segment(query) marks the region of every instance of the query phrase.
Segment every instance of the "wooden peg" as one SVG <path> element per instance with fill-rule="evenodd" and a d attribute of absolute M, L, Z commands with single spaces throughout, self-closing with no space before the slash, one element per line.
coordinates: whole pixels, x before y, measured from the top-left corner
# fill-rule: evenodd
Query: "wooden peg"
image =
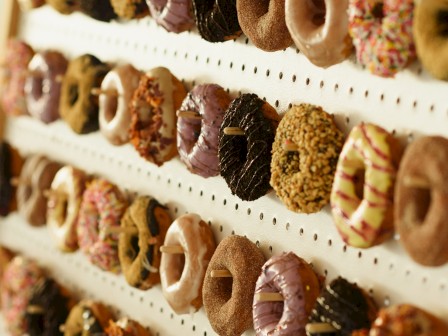
<path fill-rule="evenodd" d="M 160 252 L 170 254 L 183 254 L 184 252 L 182 246 L 178 245 L 164 245 L 160 247 Z"/>
<path fill-rule="evenodd" d="M 238 127 L 228 127 L 224 128 L 224 134 L 227 135 L 235 135 L 239 136 L 241 135 L 245 135 L 244 131 Z"/>
<path fill-rule="evenodd" d="M 27 313 L 35 315 L 42 314 L 44 313 L 44 310 L 42 306 L 36 305 L 29 305 L 26 309 L 26 311 Z"/>
<path fill-rule="evenodd" d="M 287 139 L 283 145 L 283 150 L 287 152 L 297 152 L 298 150 L 298 146 L 294 144 L 294 143 Z"/>
<path fill-rule="evenodd" d="M 64 79 L 64 75 L 60 75 L 62 74 L 58 75 L 55 77 L 55 81 L 58 83 L 62 83 L 63 79 Z"/>
<path fill-rule="evenodd" d="M 103 94 L 106 95 L 111 96 L 118 97 L 119 95 L 117 91 L 112 89 L 106 90 L 104 90 L 100 88 L 92 88 L 91 91 L 91 95 L 95 96 L 99 96 Z"/>
<path fill-rule="evenodd" d="M 404 176 L 403 181 L 403 182 L 406 187 L 417 188 L 426 189 L 430 189 L 430 186 L 429 181 L 425 178 L 413 176 Z"/>
<path fill-rule="evenodd" d="M 260 293 L 256 293 L 255 296 L 255 300 L 261 302 L 280 302 L 284 301 L 284 297 L 279 293 L 271 292 L 262 292 Z"/>
<path fill-rule="evenodd" d="M 226 278 L 233 277 L 229 270 L 212 270 L 210 276 L 213 278 Z"/>
<path fill-rule="evenodd" d="M 308 323 L 305 328 L 306 330 L 307 335 L 310 335 L 324 333 L 333 333 L 337 331 L 338 330 L 331 325 L 332 324 L 326 323 Z"/>
<path fill-rule="evenodd" d="M 10 179 L 10 182 L 12 186 L 17 187 L 21 185 L 31 185 L 31 183 L 27 182 L 24 181 L 19 178 L 21 177 L 14 177 Z"/>
<path fill-rule="evenodd" d="M 59 326 L 59 330 L 60 332 L 65 333 L 65 330 L 66 332 L 68 328 L 67 328 L 65 324 L 63 324 Z"/>
<path fill-rule="evenodd" d="M 154 236 L 156 237 L 152 237 L 148 238 L 147 244 L 148 243 L 150 245 L 155 245 L 159 244 L 159 236 Z"/>
<path fill-rule="evenodd" d="M 134 234 L 138 234 L 138 230 L 137 227 L 123 227 L 119 226 L 121 227 L 109 227 L 105 229 L 105 234 L 109 234 L 118 233 L 118 234 L 123 233 Z"/>
<path fill-rule="evenodd" d="M 189 119 L 202 120 L 202 116 L 197 113 L 193 111 L 177 111 L 176 115 L 180 118 L 185 118 Z"/>
<path fill-rule="evenodd" d="M 49 198 L 54 196 L 55 197 L 62 197 L 66 198 L 67 197 L 66 193 L 62 192 L 58 190 L 52 189 L 46 189 L 48 190 L 44 190 L 43 193 L 44 197 Z"/>

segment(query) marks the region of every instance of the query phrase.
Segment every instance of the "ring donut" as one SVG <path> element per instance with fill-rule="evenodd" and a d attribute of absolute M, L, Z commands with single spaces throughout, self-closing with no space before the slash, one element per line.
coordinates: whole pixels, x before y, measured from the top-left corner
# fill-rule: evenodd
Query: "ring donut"
<path fill-rule="evenodd" d="M 57 78 L 64 75 L 66 71 L 68 63 L 66 59 L 60 52 L 48 50 L 41 52 L 35 54 L 28 66 L 28 70 L 30 74 L 27 78 L 25 85 L 25 92 L 28 111 L 31 116 L 46 123 L 50 123 L 60 118 L 59 111 L 59 103 L 60 99 L 61 83 Z"/>
<path fill-rule="evenodd" d="M 164 246 L 181 246 L 185 254 L 173 254 L 163 253 L 161 258 L 160 271 L 162 290 L 165 298 L 176 314 L 186 314 L 195 312 L 203 305 L 202 296 L 202 287 L 207 267 L 214 252 L 216 247 L 213 233 L 208 225 L 197 214 L 186 214 L 176 219 L 169 228 L 164 241 Z"/>
<path fill-rule="evenodd" d="M 115 145 L 121 145 L 129 142 L 129 128 L 131 120 L 131 113 L 129 109 L 129 105 L 134 93 L 138 86 L 142 73 L 129 64 L 123 64 L 112 69 L 104 78 L 101 85 L 101 90 L 106 92 L 108 91 L 113 94 L 100 94 L 99 99 L 99 124 L 100 130 L 109 142 Z"/>
<path fill-rule="evenodd" d="M 353 128 L 345 143 L 338 161 L 331 196 L 331 204 L 333 217 L 337 228 L 343 240 L 349 245 L 360 248 L 367 248 L 379 244 L 393 235 L 393 200 L 395 179 L 402 151 L 401 146 L 395 138 L 381 127 L 372 124 L 364 123 Z"/>
<path fill-rule="evenodd" d="M 124 215 L 121 221 L 121 228 L 128 229 L 136 228 L 138 233 L 123 232 L 119 238 L 119 255 L 121 266 L 127 282 L 132 286 L 140 289 L 145 290 L 160 282 L 160 276 L 159 269 L 161 256 L 159 250 L 159 248 L 165 238 L 166 231 L 171 223 L 171 219 L 166 207 L 162 206 L 157 200 L 147 196 L 143 196 L 135 199 Z"/>
<path fill-rule="evenodd" d="M 87 176 L 82 171 L 70 166 L 64 166 L 56 174 L 51 184 L 50 195 L 47 204 L 47 225 L 60 250 L 67 252 L 75 251 L 78 247 L 76 228 L 78 221 L 78 215 L 81 204 L 83 194 L 87 180 Z"/>
<path fill-rule="evenodd" d="M 291 252 L 279 256 L 275 256 L 268 260 L 263 266 L 255 288 L 255 294 L 264 293 L 281 293 L 284 299 L 284 302 L 273 302 L 259 301 L 254 295 L 253 306 L 253 313 L 254 329 L 258 335 L 304 335 L 307 322 L 313 306 L 320 292 L 320 282 L 318 277 L 309 264 Z"/>
<path fill-rule="evenodd" d="M 428 266 L 440 266 L 448 261 L 448 230 L 446 226 L 448 194 L 448 172 L 446 165 L 448 158 L 448 139 L 438 136 L 429 136 L 418 139 L 408 146 L 399 169 L 395 189 L 396 196 L 394 209 L 395 213 L 395 225 L 405 249 L 416 262 Z"/>
<path fill-rule="evenodd" d="M 188 30 L 193 27 L 195 22 L 193 13 L 192 0 L 145 0 L 150 10 L 151 16 L 155 19 L 157 23 L 169 32 L 180 33 Z"/>
<path fill-rule="evenodd" d="M 242 236 L 233 235 L 223 239 L 217 248 L 211 259 L 207 269 L 203 287 L 203 302 L 206 313 L 210 323 L 215 332 L 222 336 L 228 336 L 241 335 L 244 331 L 253 327 L 252 312 L 253 293 L 258 276 L 265 261 L 263 254 L 254 243 Z M 228 278 L 212 278 L 211 273 L 215 270 L 227 270 L 232 274 L 232 279 Z"/>
<path fill-rule="evenodd" d="M 79 247 L 88 257 L 91 262 L 103 270 L 118 273 L 120 270 L 120 265 L 118 259 L 118 238 L 117 234 L 108 232 L 110 228 L 116 228 L 120 226 L 120 221 L 126 209 L 127 205 L 126 199 L 119 189 L 111 183 L 103 179 L 97 178 L 88 183 L 84 192 L 82 202 L 79 210 L 77 232 Z"/>
<path fill-rule="evenodd" d="M 221 87 L 215 84 L 196 85 L 188 94 L 178 112 L 178 114 L 184 112 L 197 114 L 201 118 L 189 118 L 179 117 L 177 121 L 177 148 L 181 159 L 186 165 L 189 171 L 206 178 L 219 175 L 218 142 L 218 136 L 223 117 L 231 101 L 229 94 Z"/>

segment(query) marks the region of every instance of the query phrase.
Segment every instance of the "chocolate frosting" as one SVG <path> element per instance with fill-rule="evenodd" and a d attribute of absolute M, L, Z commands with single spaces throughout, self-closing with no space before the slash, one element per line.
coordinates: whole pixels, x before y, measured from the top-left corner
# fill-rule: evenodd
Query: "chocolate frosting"
<path fill-rule="evenodd" d="M 238 21 L 236 5 L 236 0 L 193 0 L 193 4 L 197 26 L 202 38 L 210 42 L 221 42 L 238 37 L 241 33 L 241 29 Z"/>
<path fill-rule="evenodd" d="M 329 323 L 339 331 L 332 333 L 316 333 L 311 336 L 341 336 L 350 335 L 353 331 L 361 329 L 369 329 L 377 313 L 377 308 L 372 299 L 360 288 L 355 284 L 349 282 L 343 278 L 339 277 L 331 282 L 325 289 L 317 301 L 312 311 L 310 318 L 310 322 L 324 322 Z"/>
<path fill-rule="evenodd" d="M 80 11 L 96 20 L 107 22 L 117 17 L 109 0 L 94 0 L 96 1 L 88 0 L 80 0 Z"/>
<path fill-rule="evenodd" d="M 255 200 L 264 195 L 269 189 L 271 153 L 272 145 L 275 135 L 275 126 L 263 115 L 263 108 L 266 103 L 254 94 L 243 94 L 232 102 L 224 117 L 219 136 L 219 150 L 220 172 L 226 181 L 233 195 L 234 193 L 243 200 L 250 201 Z M 225 127 L 238 127 L 244 131 L 245 136 L 233 136 L 224 134 Z"/>
<path fill-rule="evenodd" d="M 9 145 L 4 142 L 0 143 L 0 216 L 4 216 L 8 215 L 9 211 L 9 206 L 13 193 L 13 188 L 10 182 L 12 177 L 11 160 L 11 155 Z"/>

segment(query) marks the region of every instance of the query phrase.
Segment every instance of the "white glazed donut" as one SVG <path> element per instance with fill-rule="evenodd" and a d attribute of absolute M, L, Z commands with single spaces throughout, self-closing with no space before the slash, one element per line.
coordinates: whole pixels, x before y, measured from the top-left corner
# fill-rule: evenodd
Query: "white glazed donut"
<path fill-rule="evenodd" d="M 164 246 L 180 245 L 184 251 L 184 255 L 180 254 L 174 254 L 162 253 L 160 268 L 159 268 L 163 293 L 165 298 L 168 302 L 173 310 L 178 314 L 185 314 L 197 311 L 202 305 L 202 287 L 207 267 L 216 247 L 216 245 L 213 234 L 209 226 L 197 214 L 186 214 L 175 220 L 169 228 L 165 237 Z"/>
<path fill-rule="evenodd" d="M 129 127 L 131 120 L 131 114 L 128 107 L 134 92 L 137 89 L 142 73 L 129 64 L 123 64 L 112 69 L 105 77 L 102 82 L 101 87 L 101 91 L 111 92 L 111 94 L 100 94 L 99 99 L 99 125 L 102 133 L 108 141 L 115 145 L 121 145 L 129 142 Z"/>

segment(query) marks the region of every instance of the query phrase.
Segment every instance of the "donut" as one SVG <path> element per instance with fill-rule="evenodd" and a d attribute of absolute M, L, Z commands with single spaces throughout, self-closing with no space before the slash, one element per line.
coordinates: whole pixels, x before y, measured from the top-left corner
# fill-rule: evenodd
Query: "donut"
<path fill-rule="evenodd" d="M 445 23 L 448 10 L 448 6 L 446 2 L 435 0 L 424 0 L 415 3 L 413 33 L 418 57 L 425 69 L 435 77 L 444 80 L 448 80 L 448 64 L 445 57 L 441 57 L 441 55 L 446 55 L 447 48 L 446 43 L 446 30 Z"/>
<path fill-rule="evenodd" d="M 27 332 L 29 336 L 49 336 L 64 335 L 59 329 L 60 325 L 64 323 L 69 313 L 69 297 L 63 293 L 61 287 L 53 280 L 48 278 L 40 282 L 34 289 L 33 293 L 29 301 L 29 305 L 26 311 L 25 317 L 27 325 Z"/>
<path fill-rule="evenodd" d="M 82 300 L 70 310 L 70 312 L 65 323 L 61 329 L 64 330 L 64 336 L 73 336 L 103 334 L 108 325 L 110 320 L 114 320 L 114 317 L 110 310 L 103 304 L 89 300 Z"/>
<path fill-rule="evenodd" d="M 247 201 L 252 201 L 264 196 L 269 189 L 271 152 L 277 126 L 281 119 L 274 108 L 254 94 L 244 94 L 231 102 L 222 122 L 219 135 L 219 148 L 218 152 L 220 165 L 220 174 L 224 178 L 232 193 L 236 195 L 241 199 Z M 224 130 L 228 127 L 237 127 L 244 132 L 244 136 L 225 135 Z"/>
<path fill-rule="evenodd" d="M 103 270 L 119 274 L 120 268 L 118 257 L 118 238 L 117 233 L 109 232 L 109 230 L 120 226 L 120 221 L 126 209 L 127 205 L 125 197 L 116 186 L 104 179 L 97 178 L 88 183 L 84 192 L 78 216 L 77 235 L 79 248 L 87 255 L 90 262 Z"/>
<path fill-rule="evenodd" d="M 223 239 L 216 249 L 207 268 L 203 286 L 203 302 L 206 314 L 212 327 L 216 333 L 222 336 L 228 336 L 241 335 L 244 331 L 253 327 L 252 314 L 252 307 L 253 295 L 257 279 L 260 273 L 265 260 L 264 256 L 257 246 L 245 237 L 236 235 L 232 235 Z M 232 278 L 224 277 L 212 277 L 211 273 L 216 270 L 228 270 L 231 274 Z"/>
<path fill-rule="evenodd" d="M 85 54 L 70 61 L 62 83 L 60 102 L 59 106 L 61 118 L 71 127 L 73 131 L 79 134 L 89 133 L 98 130 L 98 98 L 91 94 L 92 89 L 100 87 L 102 81 L 109 70 L 109 66 L 103 63 L 95 57 L 91 55 Z"/>
<path fill-rule="evenodd" d="M 160 271 L 161 282 L 163 294 L 168 303 L 176 314 L 187 314 L 196 312 L 202 305 L 202 287 L 207 267 L 215 250 L 216 245 L 213 233 L 208 225 L 196 214 L 186 214 L 176 219 L 169 228 L 164 241 L 164 246 L 180 246 L 184 252 L 180 254 L 163 253 L 161 258 Z"/>
<path fill-rule="evenodd" d="M 360 248 L 367 248 L 379 244 L 392 236 L 393 232 L 393 205 L 394 185 L 397 171 L 402 152 L 401 146 L 395 138 L 381 127 L 367 123 L 362 123 L 352 129 L 344 145 L 337 164 L 334 181 L 330 197 L 333 217 L 336 226 L 344 242 L 352 246 Z"/>
<path fill-rule="evenodd" d="M 3 317 L 10 335 L 15 336 L 22 336 L 28 332 L 28 326 L 25 319 L 26 309 L 31 298 L 34 290 L 39 283 L 44 277 L 44 271 L 39 267 L 35 261 L 21 256 L 16 256 L 11 261 L 6 268 L 3 274 L 1 292 L 1 304 Z"/>
<path fill-rule="evenodd" d="M 348 32 L 349 21 L 347 11 L 350 0 L 334 1 L 330 0 L 308 1 L 304 1 L 286 0 L 285 9 L 286 7 L 286 25 L 293 40 L 298 49 L 307 57 L 310 62 L 317 66 L 326 68 L 344 61 L 351 53 L 353 49 L 353 45 Z"/>
<path fill-rule="evenodd" d="M 402 304 L 380 309 L 378 316 L 372 325 L 369 336 L 409 336 L 413 335 L 430 336 L 443 336 L 448 335 L 448 325 L 433 315 L 415 306 L 408 304 Z"/>
<path fill-rule="evenodd" d="M 256 47 L 266 51 L 275 51 L 285 49 L 292 44 L 292 40 L 285 23 L 285 0 L 258 1 L 244 0 L 237 0 L 236 4 L 237 8 L 238 20 L 243 33 L 249 38 Z"/>
<path fill-rule="evenodd" d="M 222 42 L 236 38 L 240 36 L 242 32 L 238 20 L 236 4 L 236 0 L 192 0 L 196 24 L 202 38 L 210 42 Z"/>
<path fill-rule="evenodd" d="M 146 4 L 145 0 L 110 0 L 112 6 L 114 11 L 118 17 L 125 19 L 132 19 L 141 18 L 149 14 L 149 9 Z"/>
<path fill-rule="evenodd" d="M 446 167 L 448 156 L 448 139 L 438 136 L 427 136 L 416 140 L 409 145 L 404 155 L 398 172 L 395 193 L 394 220 L 396 229 L 400 236 L 400 240 L 407 251 L 416 262 L 426 266 L 440 266 L 448 261 L 448 228 L 446 228 L 446 206 L 448 199 L 448 171 Z"/>
<path fill-rule="evenodd" d="M 142 196 L 135 199 L 124 215 L 121 221 L 121 228 L 128 230 L 120 234 L 119 241 L 119 254 L 120 262 L 125 278 L 129 285 L 144 290 L 148 289 L 160 282 L 159 265 L 160 267 L 160 255 L 159 248 L 163 243 L 167 229 L 171 223 L 171 218 L 166 207 L 162 206 L 157 200 L 147 196 Z M 135 228 L 136 233 L 130 231 Z"/>
<path fill-rule="evenodd" d="M 100 130 L 107 140 L 114 145 L 121 145 L 129 142 L 129 127 L 131 120 L 131 114 L 129 109 L 129 105 L 134 93 L 138 86 L 142 73 L 129 64 L 123 64 L 112 69 L 104 78 L 101 85 L 101 91 L 110 92 L 113 94 L 100 94 L 99 99 L 99 124 Z"/>
<path fill-rule="evenodd" d="M 46 3 L 61 14 L 67 15 L 80 10 L 80 1 L 78 0 L 46 0 Z"/>
<path fill-rule="evenodd" d="M 35 155 L 26 159 L 22 170 L 20 176 L 16 194 L 17 198 L 18 211 L 31 226 L 41 226 L 46 224 L 47 200 L 44 194 L 44 191 L 49 189 L 56 173 L 61 167 L 58 163 L 51 161 L 43 156 Z"/>
<path fill-rule="evenodd" d="M 304 335 L 308 317 L 315 302 L 320 292 L 320 282 L 318 277 L 309 264 L 291 252 L 270 258 L 263 266 L 260 274 L 256 283 L 254 300 L 253 301 L 253 314 L 254 328 L 257 335 Z M 260 301 L 257 297 L 257 295 L 263 293 L 279 293 L 284 297 L 284 302 Z"/>
<path fill-rule="evenodd" d="M 272 149 L 271 176 L 270 183 L 277 195 L 289 210 L 304 213 L 310 213 L 317 212 L 329 203 L 330 195 L 337 162 L 344 140 L 344 135 L 336 126 L 332 116 L 327 113 L 320 107 L 308 104 L 302 104 L 293 107 L 285 114 L 279 124 Z M 285 144 L 293 145 L 294 150 L 290 151 L 284 148 Z"/>
<path fill-rule="evenodd" d="M 373 74 L 384 77 L 391 77 L 411 63 L 416 58 L 416 54 L 412 31 L 414 4 L 414 0 L 374 0 L 370 1 L 358 0 L 350 0 L 349 7 L 349 32 L 352 38 L 356 51 L 357 61 L 368 69 Z"/>
<path fill-rule="evenodd" d="M 16 39 L 12 39 L 7 41 L 6 52 L 4 60 L 4 67 L 0 73 L 0 104 L 5 114 L 12 115 L 24 115 L 28 114 L 26 104 L 24 88 L 26 79 L 28 74 L 27 68 L 34 54 L 33 50 L 29 45 L 22 41 Z"/>
<path fill-rule="evenodd" d="M 12 185 L 11 180 L 19 177 L 24 161 L 15 148 L 14 148 L 5 142 L 0 142 L 0 216 L 6 216 L 17 208 L 16 195 L 16 186 Z"/>
<path fill-rule="evenodd" d="M 199 175 L 206 178 L 219 175 L 218 144 L 218 136 L 224 113 L 227 109 L 231 101 L 229 94 L 221 87 L 215 84 L 205 84 L 195 86 L 188 94 L 177 113 L 194 113 L 198 117 L 179 117 L 177 121 L 177 148 L 181 159 L 192 173 Z"/>
<path fill-rule="evenodd" d="M 61 87 L 61 83 L 57 78 L 64 75 L 67 68 L 68 63 L 66 59 L 60 52 L 48 50 L 42 52 L 36 53 L 28 65 L 29 76 L 27 78 L 25 85 L 25 92 L 28 111 L 31 116 L 46 123 L 51 123 L 59 118 L 59 104 Z"/>
<path fill-rule="evenodd" d="M 193 27 L 195 22 L 193 13 L 192 0 L 145 0 L 150 10 L 151 16 L 155 19 L 157 23 L 169 32 L 180 33 L 188 30 Z"/>
<path fill-rule="evenodd" d="M 105 335 L 110 336 L 151 336 L 152 334 L 148 331 L 141 325 L 137 322 L 131 319 L 125 317 L 115 321 L 109 321 L 109 325 L 105 331 Z"/>
<path fill-rule="evenodd" d="M 86 15 L 96 20 L 107 22 L 112 20 L 116 18 L 117 16 L 114 11 L 112 6 L 110 0 L 94 0 L 96 1 L 88 0 L 79 0 L 80 11 Z"/>
<path fill-rule="evenodd" d="M 151 70 L 141 77 L 139 85 L 133 96 L 130 109 L 131 113 L 130 138 L 133 145 L 137 151 L 142 157 L 158 166 L 171 159 L 177 154 L 176 147 L 176 110 L 180 107 L 182 102 L 186 95 L 185 89 L 181 82 L 166 68 L 159 67 Z"/>
<path fill-rule="evenodd" d="M 339 277 L 329 283 L 318 298 L 311 312 L 309 319 L 310 323 L 307 327 L 307 335 L 316 336 L 323 334 L 312 327 L 320 323 L 330 324 L 335 329 L 331 336 L 337 336 L 352 335 L 352 331 L 368 329 L 377 316 L 378 310 L 377 306 L 373 300 L 363 289 L 341 277 Z"/>
<path fill-rule="evenodd" d="M 87 178 L 86 174 L 80 170 L 70 166 L 63 166 L 56 174 L 51 184 L 50 195 L 47 204 L 47 226 L 59 249 L 65 252 L 70 252 L 75 251 L 78 247 L 76 229 L 78 221 L 78 215 Z"/>

